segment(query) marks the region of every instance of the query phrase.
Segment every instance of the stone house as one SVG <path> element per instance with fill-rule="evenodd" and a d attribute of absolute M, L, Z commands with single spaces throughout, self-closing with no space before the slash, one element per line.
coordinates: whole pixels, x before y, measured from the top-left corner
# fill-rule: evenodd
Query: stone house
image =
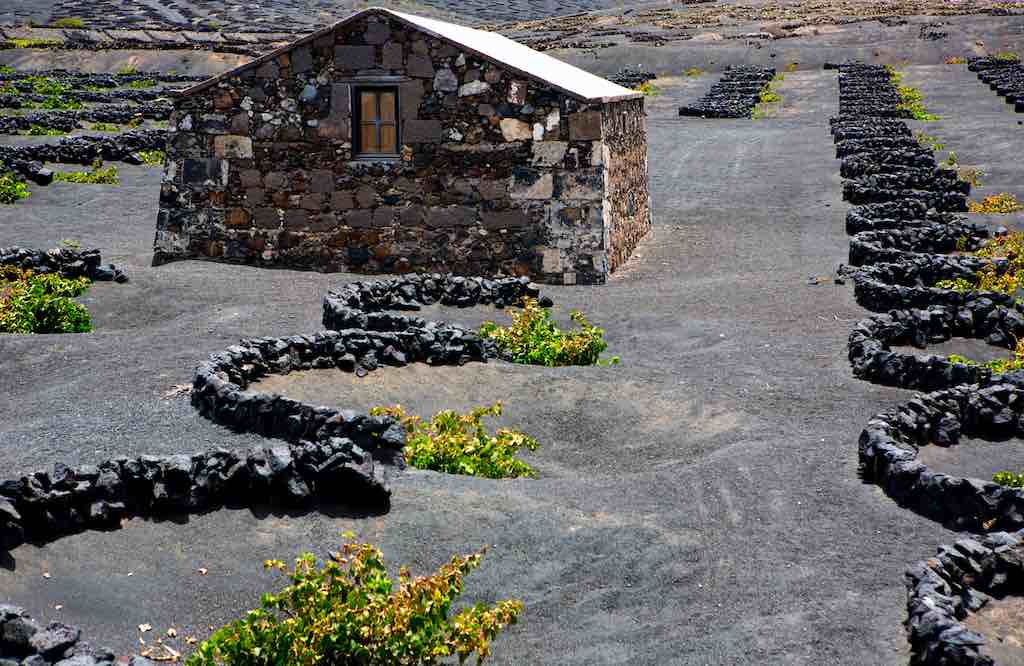
<path fill-rule="evenodd" d="M 155 240 L 154 264 L 190 257 L 267 266 L 375 273 L 438 271 L 478 275 L 526 275 L 548 283 L 601 283 L 624 262 L 650 227 L 644 96 L 493 33 L 373 7 L 176 95 Z"/>

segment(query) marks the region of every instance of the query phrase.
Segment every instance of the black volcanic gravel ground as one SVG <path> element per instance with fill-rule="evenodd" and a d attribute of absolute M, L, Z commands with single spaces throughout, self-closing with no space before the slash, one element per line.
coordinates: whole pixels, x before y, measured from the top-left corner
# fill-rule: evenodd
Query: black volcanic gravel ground
<path fill-rule="evenodd" d="M 906 664 L 902 569 L 954 535 L 900 507 L 857 477 L 856 438 L 869 416 L 910 397 L 910 393 L 853 380 L 846 359 L 846 337 L 862 315 L 847 286 L 806 284 L 808 275 L 827 276 L 846 257 L 845 212 L 827 121 L 838 103 L 833 72 L 789 73 L 779 89 L 786 98 L 778 118 L 759 121 L 680 119 L 673 114 L 684 98 L 670 85 L 649 106 L 651 184 L 656 228 L 609 286 L 546 289 L 561 308 L 578 307 L 606 330 L 611 352 L 623 357 L 618 368 L 505 369 L 506 421 L 542 437 L 542 449 L 530 455 L 539 479 L 501 482 L 412 471 L 395 482 L 392 510 L 386 516 L 352 517 L 340 511 L 296 516 L 225 510 L 178 523 L 133 520 L 119 532 L 84 534 L 13 552 L 14 570 L 0 570 L 0 602 L 19 602 L 44 621 L 57 618 L 82 626 L 89 641 L 136 650 L 138 623 L 204 637 L 208 627 L 236 617 L 270 584 L 261 560 L 329 550 L 346 528 L 382 547 L 390 561 L 424 572 L 456 553 L 491 544 L 482 568 L 468 579 L 467 601 L 517 597 L 527 604 L 521 623 L 496 641 L 493 664 Z M 270 271 L 195 262 L 149 268 L 159 171 L 125 166 L 121 188 L 55 184 L 0 212 L 3 244 L 46 247 L 74 237 L 131 273 L 131 284 L 94 286 L 86 297 L 98 328 L 92 335 L 0 337 L 0 463 L 4 478 L 58 461 L 92 462 L 111 456 L 253 445 L 261 438 L 231 433 L 198 417 L 185 398 L 164 398 L 166 390 L 189 381 L 195 362 L 243 337 L 315 331 L 324 290 L 352 276 Z M 499 365 L 445 373 L 445 387 L 426 380 L 400 387 L 400 398 L 429 406 L 438 393 L 456 392 L 490 401 L 503 370 Z M 966 113 L 996 99 L 964 85 L 946 91 Z M 1014 113 L 988 119 L 987 132 L 1018 131 Z M 470 321 L 484 313 L 452 311 L 447 319 Z"/>

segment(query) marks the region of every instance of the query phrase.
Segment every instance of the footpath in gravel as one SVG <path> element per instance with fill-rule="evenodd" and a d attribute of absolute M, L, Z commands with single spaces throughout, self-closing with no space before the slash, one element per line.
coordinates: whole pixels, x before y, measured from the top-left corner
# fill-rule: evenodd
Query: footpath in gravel
<path fill-rule="evenodd" d="M 869 416 L 906 399 L 911 393 L 854 380 L 846 361 L 846 337 L 864 312 L 854 305 L 848 285 L 833 285 L 830 275 L 847 253 L 841 185 L 826 122 L 838 105 L 834 73 L 809 71 L 787 74 L 777 115 L 760 121 L 679 119 L 674 110 L 704 93 L 704 85 L 666 86 L 649 104 L 650 164 L 656 226 L 630 263 L 607 286 L 547 288 L 562 314 L 574 306 L 603 328 L 622 365 L 611 368 L 521 369 L 497 364 L 410 372 L 415 381 L 376 380 L 372 397 L 429 410 L 442 394 L 505 402 L 505 421 L 541 439 L 541 449 L 528 456 L 540 478 L 502 482 L 410 471 L 393 484 L 392 509 L 385 515 L 352 515 L 341 508 L 300 515 L 229 509 L 176 522 L 129 521 L 118 531 L 71 536 L 42 547 L 21 546 L 0 573 L 0 602 L 18 602 L 41 620 L 59 619 L 83 627 L 88 640 L 128 653 L 138 647 L 137 624 L 199 638 L 253 605 L 274 579 L 260 571 L 262 560 L 331 550 L 345 529 L 380 545 L 388 559 L 424 573 L 456 553 L 490 545 L 482 567 L 467 580 L 466 601 L 521 598 L 527 607 L 520 623 L 494 643 L 494 664 L 905 664 L 903 568 L 952 538 L 942 527 L 901 508 L 857 476 L 857 437 Z M 4 243 L 49 248 L 63 238 L 75 238 L 131 273 L 128 285 L 96 285 L 86 297 L 98 328 L 92 335 L 0 338 L 0 403 L 16 407 L 0 410 L 0 468 L 11 476 L 56 462 L 93 462 L 120 455 L 178 453 L 216 446 L 238 448 L 271 441 L 227 431 L 197 416 L 186 398 L 165 396 L 176 384 L 189 383 L 195 363 L 242 337 L 318 331 L 321 299 L 327 288 L 353 278 L 190 262 L 148 267 L 159 186 L 157 171 L 127 167 L 119 189 L 55 184 L 3 214 Z M 472 323 L 494 311 L 441 311 L 440 317 Z M 950 93 L 968 110 L 981 95 L 965 83 Z M 357 388 L 349 384 L 324 395 L 339 399 Z"/>

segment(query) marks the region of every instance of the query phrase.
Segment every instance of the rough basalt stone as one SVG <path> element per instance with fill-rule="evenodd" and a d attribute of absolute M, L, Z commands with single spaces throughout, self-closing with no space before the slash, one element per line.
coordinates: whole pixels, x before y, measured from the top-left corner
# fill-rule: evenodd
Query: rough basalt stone
<path fill-rule="evenodd" d="M 9 265 L 38 274 L 56 273 L 67 278 L 85 277 L 93 281 L 111 281 L 123 283 L 128 281 L 128 276 L 113 264 L 102 265 L 100 251 L 95 249 L 81 251 L 68 248 L 56 248 L 46 251 L 16 247 L 0 248 L 0 266 Z"/>
<path fill-rule="evenodd" d="M 723 75 L 699 101 L 692 105 L 679 106 L 678 115 L 708 118 L 750 118 L 754 108 L 760 100 L 760 93 L 767 89 L 775 75 L 775 69 L 746 65 L 728 67 Z"/>

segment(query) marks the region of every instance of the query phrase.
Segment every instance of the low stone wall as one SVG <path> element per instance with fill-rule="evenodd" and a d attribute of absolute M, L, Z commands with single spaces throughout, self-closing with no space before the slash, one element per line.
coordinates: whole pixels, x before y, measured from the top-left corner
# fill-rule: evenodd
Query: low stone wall
<path fill-rule="evenodd" d="M 167 120 L 171 112 L 171 104 L 164 102 L 145 102 L 135 106 L 117 105 L 107 105 L 80 110 L 64 111 L 42 111 L 26 113 L 18 116 L 10 115 L 0 116 L 0 134 L 17 134 L 35 125 L 62 130 L 66 132 L 83 128 L 82 122 L 98 122 L 126 124 L 138 118 L 154 120 Z"/>
<path fill-rule="evenodd" d="M 959 530 L 1019 529 L 1024 526 L 1024 492 L 988 481 L 957 477 L 934 472 L 918 460 L 918 450 L 924 446 L 956 446 L 965 437 L 999 441 L 1007 438 L 1024 436 L 1021 426 L 1021 415 L 1024 408 L 1024 375 L 1020 372 L 1003 375 L 998 382 L 986 386 L 962 385 L 942 391 L 920 395 L 893 410 L 882 413 L 870 419 L 859 440 L 859 458 L 864 479 L 879 486 L 898 503 L 920 514 Z"/>
<path fill-rule="evenodd" d="M 978 249 L 983 241 L 989 235 L 987 229 L 973 224 L 957 222 L 947 223 L 906 224 L 898 228 L 861 232 L 853 236 L 850 241 L 849 258 L 850 265 L 857 266 L 903 261 L 920 254 L 944 254 L 956 251 L 972 251 Z"/>
<path fill-rule="evenodd" d="M 138 150 L 164 150 L 166 146 L 166 130 L 136 130 L 108 136 L 97 135 L 65 137 L 53 143 L 13 146 L 0 146 L 0 170 L 12 171 L 41 185 L 46 185 L 53 181 L 53 174 L 43 163 L 56 163 L 90 165 L 97 159 L 125 162 L 129 164 L 144 164 Z"/>
<path fill-rule="evenodd" d="M 999 292 L 977 291 L 964 292 L 931 286 L 942 280 L 953 280 L 958 279 L 973 280 L 977 272 L 987 264 L 987 260 L 969 256 L 952 256 L 937 254 L 914 254 L 901 258 L 899 262 L 864 265 L 853 276 L 855 298 L 859 305 L 874 312 L 883 312 L 894 309 L 921 308 L 936 305 L 955 307 L 964 307 L 970 302 L 986 299 L 995 305 L 1011 308 L 1017 307 L 1015 299 L 1011 295 Z M 998 273 L 1004 272 L 1007 264 L 1004 259 L 994 263 Z"/>
<path fill-rule="evenodd" d="M 895 151 L 873 151 L 851 155 L 841 160 L 840 175 L 844 178 L 858 178 L 869 175 L 883 173 L 890 173 L 898 169 L 902 169 L 907 172 L 922 174 L 927 177 L 933 174 L 937 169 L 934 155 L 927 151 L 899 150 Z M 946 174 L 935 174 L 941 177 Z"/>
<path fill-rule="evenodd" d="M 0 248 L 0 266 L 9 265 L 42 274 L 57 273 L 66 278 L 85 277 L 92 281 L 111 281 L 123 283 L 128 281 L 128 276 L 113 264 L 102 265 L 100 251 L 96 249 L 78 251 L 70 248 L 55 248 L 47 251 L 18 247 Z"/>
<path fill-rule="evenodd" d="M 883 178 L 877 175 L 873 175 L 854 180 L 847 180 L 843 186 L 843 200 L 853 204 L 862 204 L 881 203 L 902 200 L 918 201 L 930 208 L 934 208 L 941 211 L 967 211 L 967 194 L 963 192 L 943 190 L 920 190 L 886 186 L 890 183 L 896 182 L 897 178 Z"/>
<path fill-rule="evenodd" d="M 912 200 L 899 200 L 883 203 L 868 204 L 851 208 L 846 215 L 846 232 L 851 235 L 864 231 L 901 228 L 906 225 L 914 225 L 926 222 L 947 224 L 958 219 L 951 213 L 940 213 L 930 209 L 920 201 Z"/>
<path fill-rule="evenodd" d="M 967 615 L 983 608 L 994 599 L 1022 593 L 1021 583 L 1024 578 L 1024 530 L 1013 533 L 998 532 L 982 536 L 963 538 L 950 545 L 939 546 L 935 557 L 916 563 L 905 571 L 908 619 L 906 624 L 912 653 L 911 665 L 940 664 L 947 666 L 993 666 L 994 660 L 983 652 L 984 637 L 967 629 L 962 622 Z"/>
<path fill-rule="evenodd" d="M 678 116 L 685 116 L 709 118 L 750 118 L 754 108 L 760 100 L 760 93 L 768 87 L 775 75 L 775 69 L 746 65 L 728 67 L 721 77 L 702 98 L 692 105 L 685 105 L 678 108 Z"/>
<path fill-rule="evenodd" d="M 846 200 L 870 203 L 848 211 L 845 225 L 851 234 L 850 261 L 862 266 L 854 275 L 855 297 L 866 309 L 889 312 L 860 321 L 849 336 L 849 356 L 855 377 L 906 388 L 947 390 L 921 395 L 870 420 L 858 443 L 863 479 L 876 484 L 900 504 L 958 530 L 1016 529 L 1024 526 L 1024 492 L 985 481 L 934 473 L 917 458 L 920 446 L 957 446 L 963 436 L 997 440 L 1023 436 L 1024 372 L 994 375 L 986 368 L 950 362 L 945 358 L 892 351 L 890 345 L 925 346 L 957 336 L 983 338 L 990 344 L 1010 348 L 1024 331 L 1024 316 L 1010 295 L 981 292 L 959 292 L 932 287 L 939 279 L 972 279 L 987 262 L 976 257 L 933 254 L 977 247 L 986 231 L 944 211 L 961 210 L 968 187 L 935 170 L 932 152 L 909 138 L 909 129 L 892 121 L 846 114 L 831 124 L 843 176 L 861 178 L 843 187 Z M 917 564 L 907 571 L 908 603 L 907 627 L 912 666 L 992 665 L 992 659 L 982 653 L 984 638 L 966 629 L 960 620 L 986 603 L 988 596 L 972 587 L 980 579 L 994 591 L 1020 594 L 1020 536 L 1001 533 L 940 548 L 938 558 Z M 861 64 L 841 67 L 839 82 L 848 113 L 896 116 L 894 88 L 884 67 Z M 1005 270 L 1006 261 L 995 259 L 996 270 Z"/>
<path fill-rule="evenodd" d="M 992 57 L 970 59 L 968 69 L 977 73 L 980 80 L 985 83 L 1000 96 L 1005 98 L 1008 103 L 1014 105 L 1016 112 L 1024 112 L 1024 68 L 1019 61 L 1009 60 Z"/>
<path fill-rule="evenodd" d="M 81 629 L 59 622 L 52 622 L 44 626 L 31 617 L 23 608 L 11 605 L 0 605 L 0 664 L 7 666 L 52 666 L 56 664 L 63 666 L 112 666 L 115 662 L 133 666 L 157 666 L 157 662 L 138 656 L 119 661 L 114 652 L 105 648 L 96 648 L 81 639 Z"/>
<path fill-rule="evenodd" d="M 995 306 L 986 299 L 977 299 L 960 308 L 933 305 L 923 310 L 895 310 L 861 320 L 851 332 L 848 341 L 848 356 L 855 377 L 880 384 L 918 390 L 933 390 L 957 385 L 990 381 L 993 373 L 986 367 L 950 362 L 945 356 L 932 355 L 920 356 L 912 352 L 892 351 L 892 346 L 913 346 L 923 350 L 930 344 L 943 342 L 955 337 L 981 338 L 991 345 L 1011 349 L 1018 337 L 1024 336 L 1024 318 L 1018 309 Z"/>

